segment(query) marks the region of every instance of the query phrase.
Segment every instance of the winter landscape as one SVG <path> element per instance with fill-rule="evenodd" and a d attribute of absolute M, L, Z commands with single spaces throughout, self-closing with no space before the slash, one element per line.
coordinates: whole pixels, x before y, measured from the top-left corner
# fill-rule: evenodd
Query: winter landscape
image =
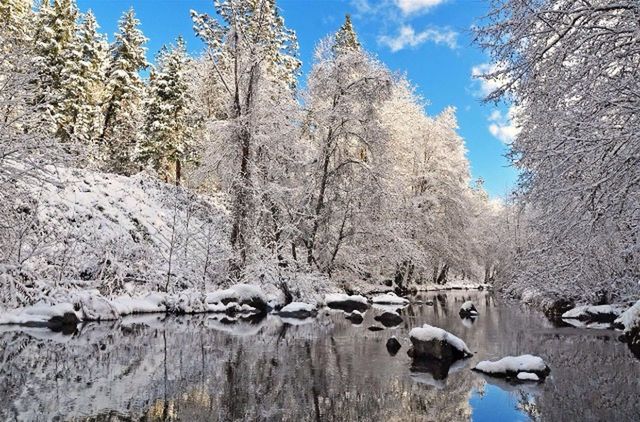
<path fill-rule="evenodd" d="M 0 421 L 569 421 L 640 421 L 640 3 L 635 0 L 293 0 L 0 0 Z"/>

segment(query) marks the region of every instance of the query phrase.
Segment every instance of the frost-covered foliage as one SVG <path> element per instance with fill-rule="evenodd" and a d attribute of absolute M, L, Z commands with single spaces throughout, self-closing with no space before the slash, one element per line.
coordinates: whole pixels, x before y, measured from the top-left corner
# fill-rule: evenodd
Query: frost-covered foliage
<path fill-rule="evenodd" d="M 638 295 L 640 274 L 640 136 L 640 79 L 637 74 L 640 63 L 640 3 L 635 0 L 608 1 L 550 0 L 533 2 L 526 0 L 494 0 L 491 12 L 477 32 L 478 43 L 492 53 L 495 71 L 487 76 L 499 87 L 489 97 L 490 101 L 505 98 L 514 102 L 518 111 L 515 117 L 521 131 L 512 145 L 512 159 L 522 171 L 518 195 L 520 209 L 513 270 L 505 280 L 508 290 L 519 296 L 529 287 L 528 295 L 544 294 L 598 302 Z"/>

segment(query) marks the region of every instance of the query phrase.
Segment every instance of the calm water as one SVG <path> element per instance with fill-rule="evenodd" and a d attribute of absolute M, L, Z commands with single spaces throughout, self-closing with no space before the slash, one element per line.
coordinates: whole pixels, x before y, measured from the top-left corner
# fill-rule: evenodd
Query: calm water
<path fill-rule="evenodd" d="M 434 306 L 413 305 L 401 311 L 405 322 L 397 328 L 374 333 L 367 330 L 380 310 L 370 309 L 362 326 L 354 326 L 339 312 L 322 313 L 317 319 L 301 324 L 291 324 L 272 315 L 257 323 L 224 324 L 210 315 L 178 317 L 150 316 L 130 318 L 112 323 L 88 324 L 72 337 L 41 330 L 0 327 L 0 420 L 89 420 L 93 421 L 164 420 L 199 421 L 233 420 L 430 421 L 636 421 L 640 420 L 640 363 L 613 332 L 552 327 L 539 313 L 518 305 L 500 303 L 483 291 L 421 295 L 422 300 L 434 300 Z M 426 322 L 444 328 L 464 339 L 475 356 L 451 368 L 447 377 L 411 371 L 411 360 L 406 356 L 409 329 Z M 541 355 L 553 370 L 544 384 L 515 386 L 482 376 L 470 370 L 478 360 L 527 353 Z M 459 319 L 457 310 L 464 300 L 473 299 L 481 315 L 474 324 Z M 399 338 L 403 346 L 396 356 L 390 356 L 384 344 L 392 334 Z"/>

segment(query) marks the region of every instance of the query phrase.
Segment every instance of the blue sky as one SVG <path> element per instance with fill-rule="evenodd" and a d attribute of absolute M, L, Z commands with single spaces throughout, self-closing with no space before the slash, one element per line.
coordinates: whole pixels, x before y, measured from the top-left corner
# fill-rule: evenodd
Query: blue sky
<path fill-rule="evenodd" d="M 433 116 L 449 105 L 456 106 L 461 134 L 465 140 L 474 179 L 481 176 L 485 181 L 485 187 L 493 197 L 505 196 L 514 185 L 517 174 L 504 156 L 507 150 L 506 144 L 515 131 L 508 119 L 508 108 L 504 105 L 481 104 L 480 98 L 488 86 L 472 79 L 472 73 L 487 67 L 488 57 L 472 44 L 470 29 L 473 23 L 487 12 L 487 2 L 480 0 L 277 0 L 286 24 L 297 32 L 304 74 L 309 70 L 315 44 L 323 37 L 337 30 L 347 13 L 351 14 L 355 27 L 364 46 L 379 57 L 392 70 L 405 73 L 428 103 L 427 112 Z M 147 46 L 150 61 L 163 44 L 172 42 L 181 34 L 187 42 L 190 51 L 196 54 L 204 47 L 193 33 L 189 10 L 214 13 L 213 0 L 77 0 L 81 11 L 93 10 L 103 31 L 112 40 L 120 14 L 132 6 L 142 23 L 142 30 L 149 39 Z"/>

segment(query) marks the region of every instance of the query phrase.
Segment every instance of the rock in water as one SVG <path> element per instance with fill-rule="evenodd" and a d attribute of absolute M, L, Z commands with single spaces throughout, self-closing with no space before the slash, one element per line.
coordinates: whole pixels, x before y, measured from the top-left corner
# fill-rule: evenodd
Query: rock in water
<path fill-rule="evenodd" d="M 363 316 L 359 311 L 355 310 L 353 312 L 346 316 L 346 319 L 350 320 L 353 324 L 361 324 L 364 320 Z"/>
<path fill-rule="evenodd" d="M 470 301 L 465 301 L 459 310 L 459 314 L 461 318 L 465 318 L 474 317 L 478 315 L 478 312 L 474 304 Z"/>
<path fill-rule="evenodd" d="M 402 323 L 404 319 L 397 314 L 393 312 L 384 312 L 383 314 L 379 315 L 374 318 L 377 321 L 381 323 L 386 327 L 393 327 L 398 325 Z"/>
<path fill-rule="evenodd" d="M 450 362 L 471 356 L 472 354 L 463 341 L 454 335 L 442 329 L 425 324 L 421 327 L 412 329 L 409 334 L 412 345 L 408 352 L 409 356 L 415 359 L 437 359 L 443 361 Z"/>
<path fill-rule="evenodd" d="M 325 296 L 325 302 L 329 308 L 342 310 L 346 312 L 351 312 L 355 310 L 362 312 L 368 309 L 369 305 L 367 300 L 365 297 L 358 295 L 334 294 L 329 294 Z"/>
<path fill-rule="evenodd" d="M 303 319 L 317 316 L 317 310 L 315 306 L 310 304 L 299 302 L 292 302 L 287 305 L 281 309 L 278 313 L 279 316 L 283 318 L 292 318 Z"/>
<path fill-rule="evenodd" d="M 398 340 L 394 337 L 392 337 L 388 339 L 386 343 L 386 347 L 390 355 L 395 356 L 400 349 L 401 349 L 401 345 Z"/>
<path fill-rule="evenodd" d="M 377 331 L 381 331 L 385 329 L 384 328 L 377 326 L 371 326 L 367 328 L 369 329 L 368 330 L 373 332 Z"/>

